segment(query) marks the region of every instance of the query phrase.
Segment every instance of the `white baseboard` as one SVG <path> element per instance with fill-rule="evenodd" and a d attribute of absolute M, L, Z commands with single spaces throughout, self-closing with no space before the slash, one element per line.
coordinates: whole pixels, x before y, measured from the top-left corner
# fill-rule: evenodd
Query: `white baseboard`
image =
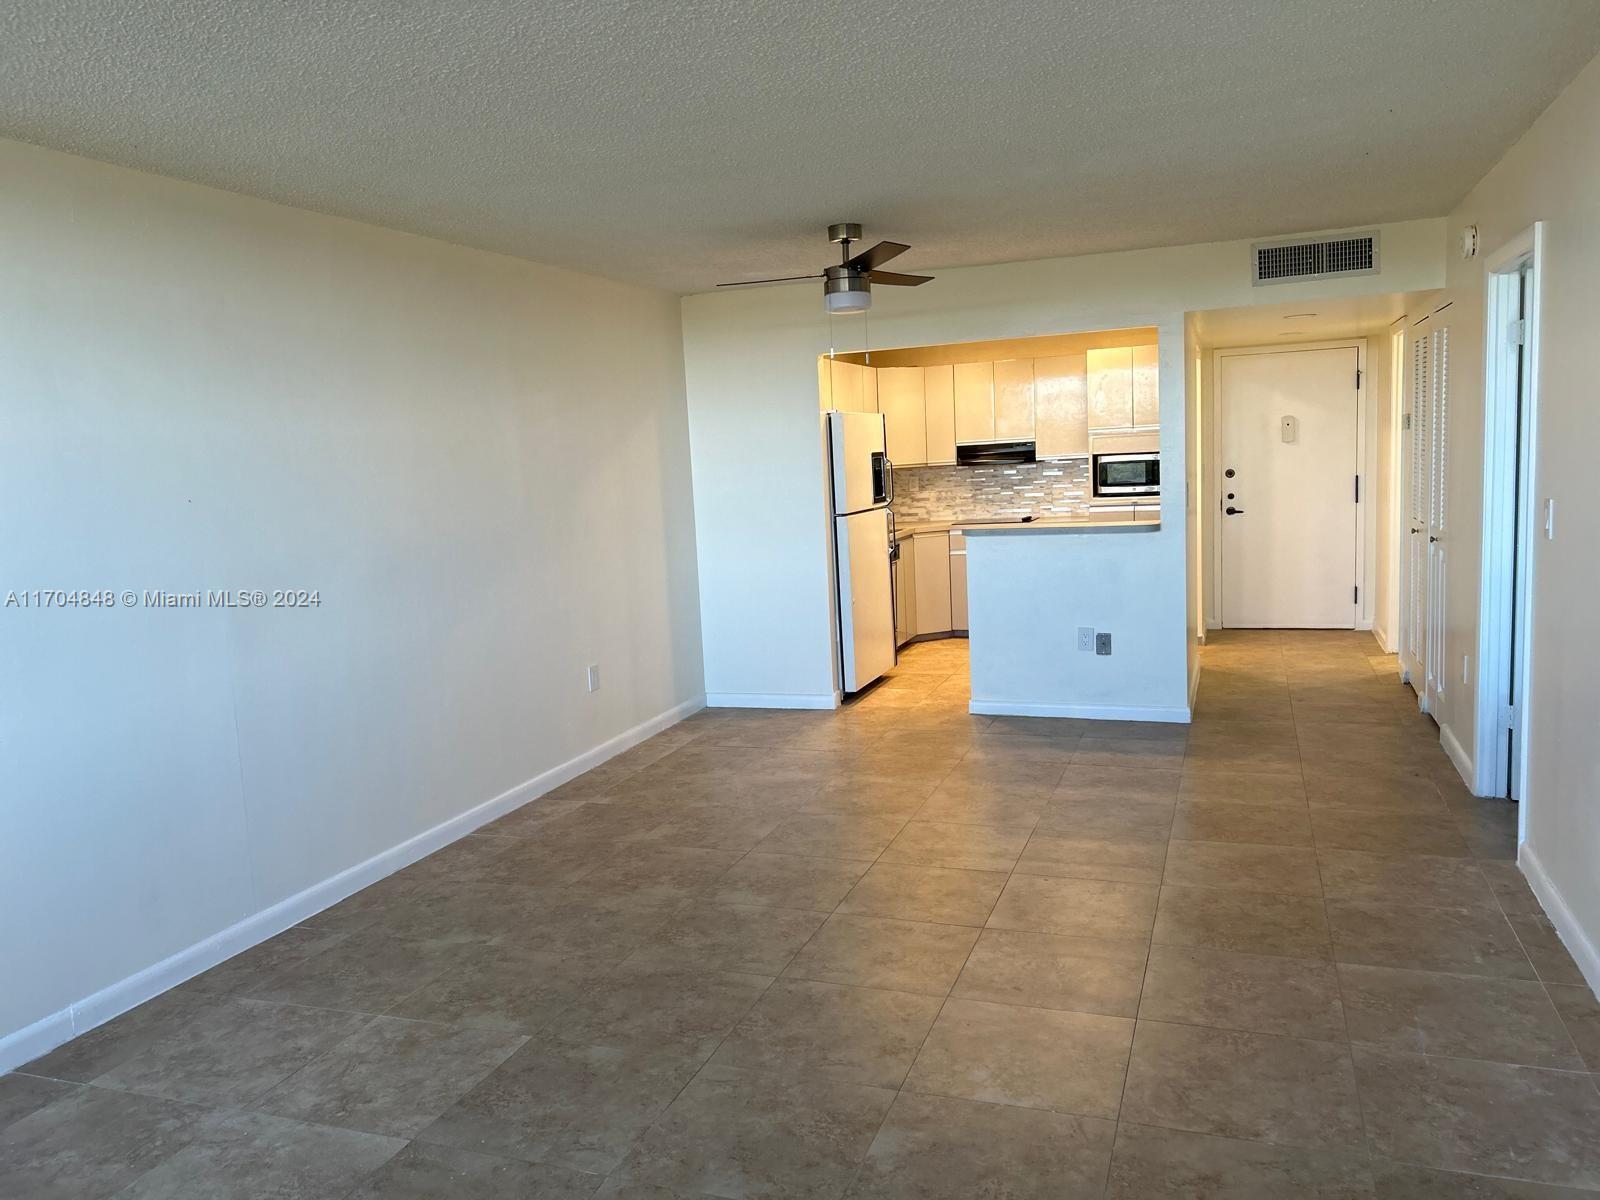
<path fill-rule="evenodd" d="M 1600 949 L 1582 927 L 1543 868 L 1532 845 L 1524 841 L 1519 847 L 1518 864 L 1561 939 L 1576 963 L 1592 991 L 1600 995 Z"/>
<path fill-rule="evenodd" d="M 1193 671 L 1190 677 L 1187 698 L 1188 707 L 1191 715 L 1188 719 L 1192 720 L 1192 715 L 1196 707 L 1196 700 L 1201 674 L 1203 670 L 1203 663 L 1196 657 Z"/>
<path fill-rule="evenodd" d="M 759 708 L 816 710 L 837 708 L 840 702 L 839 692 L 817 694 L 780 693 L 776 694 L 746 693 L 707 693 L 705 706 L 713 708 Z"/>
<path fill-rule="evenodd" d="M 1465 751 L 1449 726 L 1440 725 L 1440 742 L 1447 756 L 1455 767 L 1465 784 L 1473 793 L 1477 794 L 1475 769 L 1472 757 Z"/>
<path fill-rule="evenodd" d="M 1139 706 L 1047 704 L 1000 700 L 972 700 L 969 704 L 969 712 L 976 715 L 1022 716 L 1174 723 L 1189 723 L 1192 718 L 1191 708 L 1183 706 Z"/>
<path fill-rule="evenodd" d="M 638 744 L 704 707 L 703 699 L 697 696 L 629 729 L 603 743 L 409 839 L 246 918 L 142 970 L 92 994 L 24 1028 L 0 1037 L 0 1074 L 18 1067 L 255 945 L 295 925 L 385 877 L 417 861 Z"/>

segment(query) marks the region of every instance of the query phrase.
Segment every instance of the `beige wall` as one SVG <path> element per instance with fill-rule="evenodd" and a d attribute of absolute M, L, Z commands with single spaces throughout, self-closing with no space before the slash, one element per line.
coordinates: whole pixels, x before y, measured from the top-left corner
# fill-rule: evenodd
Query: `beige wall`
<path fill-rule="evenodd" d="M 317 588 L 322 606 L 299 611 L 0 610 L 0 1070 L 32 1054 L 14 1034 L 36 1022 L 33 1053 L 177 980 L 164 960 L 281 904 L 673 710 L 697 703 L 702 686 L 678 298 L 275 205 L 5 141 L 0 145 L 0 589 Z M 600 664 L 601 690 L 584 690 L 586 664 Z M 79 1004 L 132 978 L 116 996 Z"/>
<path fill-rule="evenodd" d="M 1536 221 L 1544 223 L 1539 396 L 1534 489 L 1538 499 L 1555 499 L 1556 538 L 1532 543 L 1532 671 L 1526 718 L 1530 742 L 1528 790 L 1521 809 L 1524 825 L 1523 863 L 1593 985 L 1600 986 L 1600 747 L 1595 732 L 1600 703 L 1600 625 L 1595 615 L 1600 578 L 1600 473 L 1595 470 L 1595 449 L 1600 446 L 1600 335 L 1600 136 L 1600 64 L 1592 62 L 1451 214 L 1447 298 L 1454 303 L 1451 364 L 1456 398 L 1449 429 L 1452 449 L 1448 510 L 1455 552 L 1449 560 L 1446 662 L 1454 672 L 1469 655 L 1476 675 L 1480 566 L 1475 550 L 1481 537 L 1485 259 Z M 1454 684 L 1440 719 L 1470 757 L 1477 703 L 1472 684 Z M 1469 222 L 1479 227 L 1481 252 L 1471 261 L 1454 253 L 1455 234 Z"/>

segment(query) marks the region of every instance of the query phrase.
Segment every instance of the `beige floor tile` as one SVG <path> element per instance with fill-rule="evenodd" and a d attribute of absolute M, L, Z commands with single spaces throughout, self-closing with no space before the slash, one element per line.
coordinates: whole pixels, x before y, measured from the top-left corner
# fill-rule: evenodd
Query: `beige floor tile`
<path fill-rule="evenodd" d="M 883 852 L 880 861 L 905 865 L 934 866 L 978 871 L 1005 872 L 1014 866 L 1028 840 L 1029 828 L 996 827 L 918 820 L 908 823 Z"/>
<path fill-rule="evenodd" d="M 1178 798 L 1185 803 L 1210 801 L 1258 806 L 1284 806 L 1298 810 L 1306 805 L 1306 788 L 1298 769 L 1285 773 L 1266 773 L 1203 769 L 1191 764 L 1182 774 Z"/>
<path fill-rule="evenodd" d="M 1125 1018 L 1056 1010 L 1041 1010 L 953 998 L 945 1004 L 905 1083 L 906 1091 L 1108 1118 L 1117 1116 L 1134 1022 Z"/>
<path fill-rule="evenodd" d="M 1113 765 L 1095 766 L 1074 764 L 1059 780 L 1052 799 L 1061 800 L 1145 801 L 1175 802 L 1181 775 L 1176 769 L 1155 769 L 1130 765 Z"/>
<path fill-rule="evenodd" d="M 983 926 L 1008 879 L 1006 873 L 937 867 L 904 865 L 883 861 L 873 865 L 837 907 L 839 912 L 945 924 Z"/>
<path fill-rule="evenodd" d="M 1152 937 L 1154 943 L 1295 958 L 1322 959 L 1332 958 L 1329 928 L 1322 901 L 1315 897 L 1253 893 L 1235 890 L 1164 886 Z"/>
<path fill-rule="evenodd" d="M 1526 979 L 1536 978 L 1536 972 L 1503 914 L 1485 909 L 1402 908 L 1391 905 L 1329 900 L 1326 904 L 1337 959 L 1342 962 L 1420 970 Z"/>
<path fill-rule="evenodd" d="M 1112 836 L 1133 835 L 1167 836 L 1175 816 L 1176 804 L 1172 799 L 1136 799 L 1080 798 L 1064 791 L 1058 791 L 1041 813 L 1034 831 L 1058 831 Z"/>
<path fill-rule="evenodd" d="M 1535 981 L 1453 975 L 1341 963 L 1338 970 L 1351 1041 L 1385 1049 L 1571 1070 L 1585 1069 L 1576 1047 L 1543 985 Z"/>
<path fill-rule="evenodd" d="M 1561 1015 L 1571 1037 L 1590 1071 L 1600 1073 L 1600 1001 L 1586 985 L 1569 985 L 1547 984 L 1545 989 Z"/>
<path fill-rule="evenodd" d="M 1332 965 L 1324 961 L 1157 945 L 1151 949 L 1138 1011 L 1140 1018 L 1326 1041 L 1346 1040 L 1345 1015 L 1341 1004 L 1339 980 Z"/>
<path fill-rule="evenodd" d="M 896 1100 L 877 1135 L 858 1176 L 846 1195 L 847 1200 L 971 1200 L 975 1197 L 1004 1197 L 1008 1200 L 1097 1200 L 1102 1194 L 1114 1129 L 1112 1122 L 1014 1106 L 902 1093 Z"/>
<path fill-rule="evenodd" d="M 1466 843 L 1453 822 L 1443 815 L 1433 816 L 1417 813 L 1402 814 L 1364 810 L 1313 808 L 1312 813 L 1313 831 L 1318 848 L 1356 850 L 1395 855 L 1408 854 L 1466 858 L 1471 856 Z"/>
<path fill-rule="evenodd" d="M 1288 1200 L 1293 1197 L 1321 1200 L 1375 1200 L 1364 1150 L 1311 1150 L 1142 1126 L 1123 1121 L 1119 1126 L 1106 1192 L 1106 1200 Z"/>
<path fill-rule="evenodd" d="M 705 893 L 704 899 L 722 904 L 781 907 L 829 912 L 834 909 L 862 876 L 869 864 L 862 861 L 831 860 L 751 852 L 730 868 Z"/>
<path fill-rule="evenodd" d="M 629 965 L 692 966 L 776 977 L 827 919 L 824 913 L 773 907 L 699 903 L 676 912 L 628 961 Z"/>
<path fill-rule="evenodd" d="M 1265 845 L 1306 846 L 1313 845 L 1309 812 L 1297 805 L 1278 806 L 1213 800 L 1199 800 L 1180 803 L 1176 811 L 1171 837 L 1185 841 L 1242 843 Z"/>
<path fill-rule="evenodd" d="M 781 1197 L 836 1196 L 844 1190 L 863 1160 L 896 1094 L 890 1090 L 816 1079 L 787 1079 L 709 1067 L 698 1075 L 640 1141 L 616 1175 L 616 1182 L 665 1187 L 672 1193 L 701 1193 L 727 1197 L 758 1196 Z"/>
<path fill-rule="evenodd" d="M 1429 1168 L 1375 1160 L 1372 1167 L 1377 1200 L 1592 1200 L 1593 1192 L 1510 1179 L 1442 1171 Z"/>
<path fill-rule="evenodd" d="M 1080 833 L 1067 830 L 1038 830 L 1031 836 L 1014 869 L 1020 873 L 1050 876 L 1152 884 L 1160 882 L 1167 851 L 1167 838 L 1155 832 L 1111 834 Z"/>
<path fill-rule="evenodd" d="M 1422 907 L 1498 908 L 1497 902 L 1477 863 L 1466 859 L 1418 855 L 1397 855 L 1324 848 L 1317 851 L 1325 896 L 1332 899 Z"/>
<path fill-rule="evenodd" d="M 959 926 L 902 921 L 876 917 L 838 914 L 829 918 L 783 972 L 785 977 L 856 986 L 882 988 L 940 996 L 949 992 L 978 937 L 978 929 Z"/>
<path fill-rule="evenodd" d="M 1148 945 L 1144 940 L 1076 937 L 990 928 L 981 933 L 951 993 L 956 998 L 1129 1017 L 1137 1013 Z"/>
<path fill-rule="evenodd" d="M 1501 1064 L 1381 1052 L 1357 1047 L 1355 1054 L 1362 1106 L 1373 1152 L 1382 1157 L 1430 1167 L 1600 1190 L 1600 1093 L 1588 1075 Z"/>
<path fill-rule="evenodd" d="M 364 1180 L 346 1200 L 439 1200 L 446 1197 L 470 1197 L 474 1200 L 589 1200 L 602 1177 L 566 1168 L 534 1164 L 457 1148 L 413 1142 Z"/>
<path fill-rule="evenodd" d="M 789 819 L 756 845 L 756 852 L 845 860 L 876 860 L 906 825 L 906 820 L 899 817 L 847 816 L 800 816 Z"/>
<path fill-rule="evenodd" d="M 775 983 L 719 1046 L 709 1065 L 746 1070 L 784 1078 L 814 1078 L 892 1088 L 900 1087 L 942 1004 L 938 997 L 880 989 L 787 979 Z"/>
<path fill-rule="evenodd" d="M 1579 985 L 1586 983 L 1583 975 L 1557 933 L 1552 922 L 1542 913 L 1529 914 L 1512 914 L 1508 919 L 1540 979 L 1548 984 Z"/>
<path fill-rule="evenodd" d="M 1086 937 L 1120 939 L 1148 939 L 1155 914 L 1158 888 L 1146 885 L 1013 874 L 988 921 L 988 927 Z"/>
<path fill-rule="evenodd" d="M 1179 770 L 1184 760 L 1187 740 L 1172 737 L 1150 738 L 1107 738 L 1085 737 L 1079 744 L 1071 759 L 1073 767 L 1094 767 L 1128 769 Z"/>
<path fill-rule="evenodd" d="M 1349 1048 L 1342 1044 L 1139 1020 L 1121 1112 L 1127 1122 L 1313 1149 L 1353 1149 L 1361 1146 L 1363 1130 Z"/>
<path fill-rule="evenodd" d="M 1247 844 L 1226 842 L 1182 841 L 1175 838 L 1168 848 L 1163 882 L 1170 886 L 1216 888 L 1283 895 L 1321 896 L 1322 890 L 1315 851 L 1308 847 Z"/>

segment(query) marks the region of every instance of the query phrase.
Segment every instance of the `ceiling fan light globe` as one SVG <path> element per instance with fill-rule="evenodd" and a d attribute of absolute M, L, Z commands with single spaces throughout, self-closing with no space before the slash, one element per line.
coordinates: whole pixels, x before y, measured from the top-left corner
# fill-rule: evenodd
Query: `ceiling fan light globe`
<path fill-rule="evenodd" d="M 828 313 L 836 315 L 856 313 L 865 311 L 870 308 L 872 299 L 870 290 L 849 290 L 847 291 L 830 291 L 825 293 L 825 308 Z"/>

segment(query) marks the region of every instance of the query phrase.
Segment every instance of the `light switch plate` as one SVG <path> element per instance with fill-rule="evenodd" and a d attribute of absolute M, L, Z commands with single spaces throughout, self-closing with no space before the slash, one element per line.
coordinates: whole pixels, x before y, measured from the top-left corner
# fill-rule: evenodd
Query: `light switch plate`
<path fill-rule="evenodd" d="M 1081 652 L 1093 652 L 1095 648 L 1095 630 L 1090 627 L 1079 627 L 1077 631 L 1077 649 Z"/>
<path fill-rule="evenodd" d="M 586 677 L 587 691 L 591 693 L 597 691 L 600 685 L 599 672 L 599 668 L 597 664 L 587 666 Z"/>

